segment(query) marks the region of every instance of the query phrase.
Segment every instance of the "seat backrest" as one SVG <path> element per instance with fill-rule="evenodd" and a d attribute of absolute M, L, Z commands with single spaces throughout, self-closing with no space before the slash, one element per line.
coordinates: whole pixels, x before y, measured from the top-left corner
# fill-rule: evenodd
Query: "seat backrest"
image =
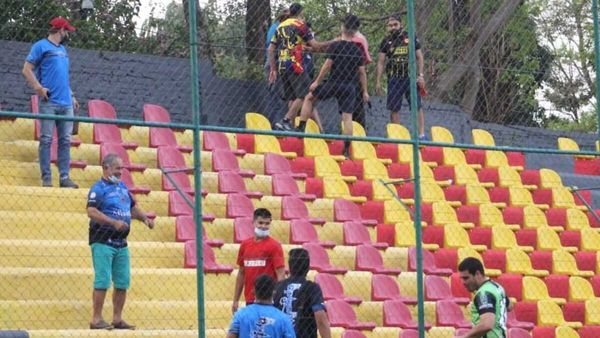
<path fill-rule="evenodd" d="M 290 173 L 292 172 L 290 164 L 288 160 L 284 157 L 278 154 L 272 153 L 266 153 L 264 156 L 264 170 L 266 175 L 270 175 L 282 173 Z"/>
<path fill-rule="evenodd" d="M 246 188 L 245 183 L 242 177 L 238 174 L 234 172 L 228 171 L 222 171 L 218 173 L 218 180 L 219 192 L 223 193 L 227 193 L 246 192 Z"/>
<path fill-rule="evenodd" d="M 363 160 L 371 158 L 372 160 L 377 158 L 375 149 L 370 142 L 358 141 L 351 141 L 351 156 L 353 160 Z"/>
<path fill-rule="evenodd" d="M 230 144 L 228 139 L 225 133 L 213 131 L 204 131 L 202 136 L 203 140 L 202 141 L 204 149 L 209 151 L 213 150 L 218 149 L 230 150 Z"/>
<path fill-rule="evenodd" d="M 522 187 L 522 182 L 520 176 L 516 170 L 508 166 L 500 166 L 498 170 L 500 185 L 504 187 L 512 187 L 510 186 Z"/>
<path fill-rule="evenodd" d="M 362 244 L 356 247 L 356 266 L 367 267 L 384 268 L 383 260 L 379 252 L 376 248 L 371 245 Z"/>
<path fill-rule="evenodd" d="M 458 326 L 458 324 L 465 320 L 464 315 L 458 304 L 451 300 L 440 300 L 436 302 L 436 310 L 437 324 L 440 326 Z"/>
<path fill-rule="evenodd" d="M 581 246 L 582 250 L 588 250 L 586 251 L 592 250 L 592 251 L 596 250 L 600 250 L 600 235 L 595 229 L 591 228 L 582 228 L 581 231 Z"/>
<path fill-rule="evenodd" d="M 527 300 L 534 300 L 536 301 L 550 298 L 547 288 L 546 284 L 542 280 L 537 277 L 531 276 L 524 276 L 522 282 L 523 280 L 523 298 Z"/>
<path fill-rule="evenodd" d="M 256 113 L 246 113 L 245 116 L 245 126 L 247 129 L 262 130 L 271 130 L 271 124 L 270 122 L 264 115 Z"/>
<path fill-rule="evenodd" d="M 308 133 L 316 134 L 320 134 L 320 130 L 318 124 L 312 119 L 308 119 L 306 125 L 306 127 L 305 132 Z M 294 121 L 295 123 L 295 125 L 299 125 L 300 119 L 299 115 L 298 117 L 296 117 Z"/>
<path fill-rule="evenodd" d="M 342 221 L 340 222 L 360 220 L 361 216 L 360 211 L 357 205 L 350 201 L 343 199 L 336 199 L 334 202 L 334 217 L 335 221 Z"/>
<path fill-rule="evenodd" d="M 448 245 L 453 248 L 458 248 L 467 246 L 471 245 L 469 237 L 465 229 L 464 229 L 459 225 L 446 225 L 444 228 L 444 242 Z"/>
<path fill-rule="evenodd" d="M 447 129 L 443 127 L 439 126 L 432 126 L 431 128 L 431 132 L 432 140 L 435 142 L 454 143 L 454 139 L 452 133 Z"/>
<path fill-rule="evenodd" d="M 558 141 L 558 146 L 559 150 L 572 151 L 579 151 L 580 149 L 577 143 L 572 139 L 565 137 L 559 137 L 557 141 Z"/>
<path fill-rule="evenodd" d="M 89 116 L 95 118 L 116 119 L 117 115 L 115 110 L 113 106 L 109 103 L 105 101 L 97 99 L 95 99 L 87 102 Z"/>
<path fill-rule="evenodd" d="M 371 300 L 375 300 L 390 299 L 395 297 L 400 296 L 400 292 L 399 287 L 397 283 L 394 278 L 388 275 L 377 274 L 373 274 L 371 278 L 371 282 L 372 298 Z"/>
<path fill-rule="evenodd" d="M 421 185 L 422 198 L 423 202 L 428 203 L 433 203 L 442 200 L 442 201 L 446 200 L 444 193 L 440 186 L 435 183 L 431 182 L 423 182 Z"/>
<path fill-rule="evenodd" d="M 409 130 L 405 127 L 403 125 L 392 123 L 388 123 L 386 127 L 386 130 L 387 138 L 400 139 L 411 139 Z"/>
<path fill-rule="evenodd" d="M 552 250 L 552 254 L 553 268 L 554 272 L 560 274 L 571 274 L 579 270 L 576 264 L 575 258 L 568 252 L 563 249 Z"/>
<path fill-rule="evenodd" d="M 167 128 L 163 128 L 149 127 L 149 146 L 155 148 L 161 146 L 177 146 L 178 144 L 175 136 L 172 130 Z"/>
<path fill-rule="evenodd" d="M 592 298 L 585 301 L 585 317 L 588 322 L 592 323 L 596 323 L 600 322 L 600 313 L 598 310 L 600 307 L 600 298 Z"/>
<path fill-rule="evenodd" d="M 492 226 L 496 224 L 504 224 L 503 216 L 501 211 L 497 207 L 490 203 L 479 204 L 480 216 L 480 222 L 482 226 Z"/>
<path fill-rule="evenodd" d="M 309 157 L 326 156 L 330 156 L 329 149 L 325 140 L 316 138 L 303 138 L 304 148 L 304 155 Z"/>
<path fill-rule="evenodd" d="M 337 162 L 329 155 L 323 156 L 318 156 L 314 158 L 315 164 L 315 175 L 319 177 L 337 177 L 341 176 L 340 168 Z"/>
<path fill-rule="evenodd" d="M 234 220 L 234 243 L 240 243 L 245 240 L 254 236 L 254 231 L 253 218 L 249 217 L 239 217 Z"/>
<path fill-rule="evenodd" d="M 534 228 L 548 226 L 546 217 L 543 211 L 536 207 L 532 205 L 528 205 L 523 208 L 523 212 L 524 222 L 525 226 L 529 228 Z"/>
<path fill-rule="evenodd" d="M 356 121 L 352 121 L 352 135 L 355 136 L 360 136 L 364 137 L 366 136 L 366 132 L 363 126 L 357 122 Z M 340 125 L 342 133 L 344 133 L 344 128 L 343 123 L 342 121 Z"/>
<path fill-rule="evenodd" d="M 505 153 L 501 151 L 497 151 L 487 150 L 485 154 L 485 156 L 486 166 L 491 167 L 498 167 L 509 166 L 508 160 L 506 155 Z"/>
<path fill-rule="evenodd" d="M 594 292 L 592 286 L 588 281 L 588 280 L 582 277 L 576 276 L 569 276 L 569 299 L 572 301 L 584 301 L 588 299 L 595 298 Z"/>
<path fill-rule="evenodd" d="M 476 258 L 480 261 L 482 262 L 484 261 L 481 255 L 476 250 L 471 247 L 464 247 L 458 249 L 457 252 L 458 257 L 458 261 L 462 261 L 464 259 L 468 257 L 472 257 Z M 455 269 L 455 267 L 452 268 Z"/>
<path fill-rule="evenodd" d="M 561 208 L 570 207 L 575 207 L 575 201 L 573 195 L 568 189 L 564 187 L 559 187 L 561 188 L 552 188 L 553 204 L 557 207 L 563 207 Z"/>
<path fill-rule="evenodd" d="M 251 200 L 243 194 L 236 193 L 232 193 L 227 195 L 227 218 L 248 217 L 253 217 L 254 207 Z"/>
<path fill-rule="evenodd" d="M 556 171 L 553 170 L 548 168 L 543 168 L 539 170 L 540 178 L 540 188 L 554 188 L 563 187 L 562 179 L 561 178 Z"/>
<path fill-rule="evenodd" d="M 508 329 L 508 337 L 511 338 L 531 338 L 531 334 L 527 330 L 520 328 L 514 328 L 514 327 Z"/>
<path fill-rule="evenodd" d="M 403 222 L 411 222 L 411 218 L 410 214 L 402 204 L 396 199 L 392 199 L 384 201 L 384 212 L 385 216 L 384 222 L 392 224 Z"/>
<path fill-rule="evenodd" d="M 491 146 L 495 146 L 495 142 L 494 138 L 491 133 L 485 130 L 481 129 L 472 129 L 472 132 L 473 144 L 478 145 Z"/>
<path fill-rule="evenodd" d="M 331 198 L 344 198 L 351 195 L 348 187 L 345 181 L 338 177 L 325 177 L 323 179 L 324 189 L 324 193 L 326 197 Z"/>
<path fill-rule="evenodd" d="M 319 284 L 323 293 L 323 297 L 325 300 L 334 299 L 340 299 L 344 298 L 344 294 L 343 287 L 341 283 L 334 275 L 326 273 L 318 273 L 315 278 L 315 283 Z"/>
<path fill-rule="evenodd" d="M 506 258 L 507 270 L 514 272 L 520 272 L 524 274 L 529 272 L 532 268 L 531 262 L 529 258 L 526 253 L 521 250 L 516 248 L 506 249 Z"/>
<path fill-rule="evenodd" d="M 371 158 L 363 160 L 363 176 L 365 180 L 389 179 L 387 168 L 386 169 L 385 165 L 376 159 Z"/>
<path fill-rule="evenodd" d="M 301 246 L 309 252 L 310 263 L 311 269 L 320 270 L 320 268 L 325 267 L 330 265 L 329 257 L 326 251 L 320 244 L 314 243 L 305 243 Z"/>
<path fill-rule="evenodd" d="M 306 220 L 302 219 L 295 219 L 290 221 L 290 242 L 293 244 L 300 244 L 308 242 L 318 242 L 318 235 L 314 227 L 311 223 Z"/>
<path fill-rule="evenodd" d="M 383 310 L 384 322 L 388 326 L 405 326 L 408 324 L 414 323 L 411 313 L 407 305 L 400 300 L 385 300 L 383 306 Z"/>
<path fill-rule="evenodd" d="M 262 154 L 271 152 L 278 153 L 282 153 L 280 145 L 276 137 L 271 135 L 255 135 L 255 153 Z"/>
<path fill-rule="evenodd" d="M 107 143 L 122 143 L 122 139 L 121 134 L 119 129 L 116 125 L 110 124 L 95 123 L 93 126 L 93 142 L 97 144 Z"/>
<path fill-rule="evenodd" d="M 345 245 L 350 245 L 371 244 L 371 239 L 369 233 L 367 229 L 363 224 L 359 222 L 349 221 L 345 221 L 343 225 L 343 240 Z"/>
<path fill-rule="evenodd" d="M 124 165 L 128 165 L 131 164 L 130 159 L 128 153 L 124 147 L 120 144 L 116 143 L 103 143 L 100 147 L 100 162 L 106 155 L 111 154 L 115 154 L 122 159 Z"/>
<path fill-rule="evenodd" d="M 281 173 L 279 174 L 275 174 L 271 176 L 272 185 L 272 189 L 273 195 L 278 196 L 284 196 L 288 195 L 299 194 L 299 189 L 296 182 L 292 176 L 288 174 Z"/>
<path fill-rule="evenodd" d="M 159 105 L 151 104 L 143 104 L 143 115 L 144 121 L 151 122 L 161 122 L 170 123 L 170 116 L 168 111 L 163 107 Z"/>
<path fill-rule="evenodd" d="M 568 326 L 560 326 L 556 328 L 555 335 L 556 338 L 580 338 L 580 336 L 577 331 L 572 328 Z"/>
<path fill-rule="evenodd" d="M 177 148 L 172 146 L 161 146 L 157 148 L 157 154 L 158 166 L 161 168 L 187 168 L 187 165 L 183 156 Z"/>
<path fill-rule="evenodd" d="M 124 168 L 123 167 L 121 174 L 121 179 L 126 186 L 130 189 L 131 189 L 135 186 L 131 174 L 128 169 Z"/>
<path fill-rule="evenodd" d="M 569 208 L 567 211 L 567 225 L 568 229 L 573 230 L 582 230 L 590 227 L 589 220 L 586 214 L 582 211 L 578 209 L 573 208 Z"/>
<path fill-rule="evenodd" d="M 497 248 L 506 249 L 518 246 L 516 238 L 514 232 L 509 228 L 503 225 L 497 225 L 492 227 L 492 240 L 493 246 Z"/>
<path fill-rule="evenodd" d="M 431 300 L 441 300 L 446 299 L 453 298 L 452 293 L 451 295 L 450 287 L 446 281 L 442 278 L 438 276 L 434 275 L 427 275 L 425 278 L 425 295 L 426 299 Z"/>
<path fill-rule="evenodd" d="M 191 188 L 190 180 L 187 173 L 183 172 L 174 172 L 167 175 L 163 173 L 162 178 L 162 190 L 168 191 L 177 190 L 177 188 L 182 189 Z"/>
<path fill-rule="evenodd" d="M 366 338 L 366 337 L 361 331 L 353 330 L 344 330 L 341 336 L 343 338 Z"/>
<path fill-rule="evenodd" d="M 435 258 L 433 254 L 427 250 L 422 250 L 422 256 L 423 268 L 431 268 L 436 266 Z M 408 248 L 409 268 L 412 271 L 416 271 L 417 266 L 416 247 L 412 246 Z"/>
<path fill-rule="evenodd" d="M 559 249 L 563 247 L 561 244 L 560 239 L 555 231 L 547 227 L 539 227 L 536 229 L 537 237 L 537 245 L 538 249 L 549 250 Z"/>
<path fill-rule="evenodd" d="M 440 202 L 436 202 L 432 204 L 433 223 L 437 225 L 453 224 L 457 224 L 458 220 L 455 212 L 453 208 L 447 202 L 441 201 Z"/>
<path fill-rule="evenodd" d="M 541 300 L 537 302 L 538 314 L 538 326 L 560 326 L 565 322 L 563 314 L 561 308 L 554 301 L 550 300 Z"/>
<path fill-rule="evenodd" d="M 473 168 L 468 165 L 464 163 L 455 164 L 454 168 L 456 184 L 465 185 L 477 185 L 481 183 L 477 174 Z M 463 153 L 459 151 L 461 154 Z"/>
<path fill-rule="evenodd" d="M 329 320 L 332 326 L 347 326 L 348 324 L 356 322 L 356 315 L 353 309 L 349 304 L 342 300 L 330 300 L 326 302 L 326 307 Z"/>
<path fill-rule="evenodd" d="M 308 210 L 304 202 L 300 198 L 292 196 L 284 196 L 282 199 L 282 218 L 286 220 L 295 219 L 304 219 L 308 218 Z"/>
<path fill-rule="evenodd" d="M 213 171 L 219 172 L 222 171 L 239 171 L 240 167 L 237 158 L 234 153 L 228 150 L 218 149 L 212 151 L 212 165 Z"/>
<path fill-rule="evenodd" d="M 489 196 L 488 191 L 484 187 L 476 185 L 467 185 L 466 190 L 467 200 L 468 204 L 482 204 L 491 202 Z"/>

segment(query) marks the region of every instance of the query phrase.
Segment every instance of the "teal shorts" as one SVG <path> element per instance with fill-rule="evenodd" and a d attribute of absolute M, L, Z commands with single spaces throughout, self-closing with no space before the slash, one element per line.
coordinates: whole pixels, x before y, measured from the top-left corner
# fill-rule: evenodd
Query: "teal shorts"
<path fill-rule="evenodd" d="M 93 243 L 91 247 L 94 271 L 94 289 L 108 289 L 111 285 L 111 279 L 114 284 L 114 287 L 118 289 L 128 289 L 130 286 L 130 256 L 128 247 L 121 248 L 117 248 L 101 243 Z"/>

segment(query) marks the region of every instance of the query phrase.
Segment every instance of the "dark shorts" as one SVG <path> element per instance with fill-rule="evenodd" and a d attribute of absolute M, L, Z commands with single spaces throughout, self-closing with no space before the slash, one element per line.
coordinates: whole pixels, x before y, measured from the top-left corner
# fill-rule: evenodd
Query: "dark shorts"
<path fill-rule="evenodd" d="M 394 112 L 399 112 L 402 106 L 403 96 L 405 96 L 410 106 L 410 79 L 407 77 L 388 77 L 388 84 L 387 109 L 388 109 Z M 417 92 L 417 108 L 421 108 L 421 97 Z"/>
<path fill-rule="evenodd" d="M 289 101 L 299 99 L 304 99 L 309 90 L 311 80 L 306 72 L 300 73 L 302 74 L 297 74 L 291 71 L 286 71 L 282 73 L 281 72 L 280 76 L 282 87 L 282 99 L 285 101 Z"/>
<path fill-rule="evenodd" d="M 317 87 L 312 94 L 318 99 L 323 100 L 331 98 L 336 98 L 340 111 L 346 113 L 354 113 L 358 108 L 359 101 L 357 98 L 356 89 L 356 85 L 344 83 L 331 83 L 325 82 Z"/>

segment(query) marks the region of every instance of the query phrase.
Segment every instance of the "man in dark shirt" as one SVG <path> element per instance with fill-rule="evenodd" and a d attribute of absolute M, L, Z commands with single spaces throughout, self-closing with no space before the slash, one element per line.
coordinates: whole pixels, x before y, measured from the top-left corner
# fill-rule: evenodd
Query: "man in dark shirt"
<path fill-rule="evenodd" d="M 314 82 L 310 86 L 310 93 L 306 96 L 303 104 L 299 127 L 300 131 L 305 132 L 306 122 L 309 118 L 316 100 L 322 100 L 335 97 L 342 112 L 343 130 L 344 135 L 352 135 L 352 116 L 361 102 L 357 98 L 357 88 L 356 83 L 360 82 L 360 88 L 364 103 L 369 101 L 366 76 L 364 55 L 361 49 L 352 39 L 360 26 L 360 22 L 357 16 L 350 14 L 345 17 L 342 27 L 342 39 L 334 42 L 328 48 L 327 58 Z M 345 141 L 344 152 L 345 156 L 349 158 L 350 141 Z M 329 73 L 327 81 L 323 82 L 325 77 Z"/>
<path fill-rule="evenodd" d="M 409 72 L 409 57 L 408 53 L 409 47 L 409 40 L 408 33 L 401 30 L 401 22 L 399 16 L 394 15 L 389 17 L 387 24 L 388 34 L 380 44 L 376 72 L 376 92 L 378 96 L 382 94 L 381 78 L 384 70 L 384 64 L 388 79 L 387 107 L 391 112 L 390 119 L 392 123 L 400 123 L 400 118 L 399 114 L 404 96 L 405 96 L 410 105 L 410 92 L 409 87 L 410 83 Z M 415 37 L 415 45 L 418 75 L 417 84 L 420 90 L 424 92 L 425 85 L 424 78 L 424 59 L 419 40 Z M 419 139 L 426 140 L 424 121 L 424 112 L 421 105 L 421 95 L 418 93 L 417 98 Z"/>
<path fill-rule="evenodd" d="M 306 276 L 309 270 L 310 262 L 308 251 L 302 248 L 290 249 L 288 261 L 291 277 L 280 282 L 276 287 L 274 299 L 274 305 L 288 315 L 292 320 L 297 338 L 317 338 L 317 328 L 322 338 L 331 338 L 331 333 L 328 318 L 325 309 L 321 288 L 316 283 L 306 280 Z"/>

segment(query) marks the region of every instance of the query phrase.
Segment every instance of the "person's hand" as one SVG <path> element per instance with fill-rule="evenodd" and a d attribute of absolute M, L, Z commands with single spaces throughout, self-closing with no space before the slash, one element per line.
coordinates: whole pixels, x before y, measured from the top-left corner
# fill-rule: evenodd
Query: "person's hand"
<path fill-rule="evenodd" d="M 309 90 L 310 92 L 311 90 L 311 92 L 315 90 L 319 85 L 319 83 L 315 81 L 310 85 Z"/>
<path fill-rule="evenodd" d="M 73 96 L 72 99 L 73 103 L 73 107 L 75 111 L 79 111 L 80 107 L 80 105 L 77 99 Z"/>
<path fill-rule="evenodd" d="M 383 93 L 382 86 L 380 82 L 377 82 L 375 88 L 376 86 L 376 94 L 377 96 L 381 96 Z"/>
<path fill-rule="evenodd" d="M 239 306 L 239 302 L 237 301 L 233 301 L 231 311 L 232 309 L 232 314 L 236 314 L 234 313 L 237 312 Z"/>
<path fill-rule="evenodd" d="M 48 88 L 46 88 L 42 86 L 41 86 L 35 89 L 36 94 L 43 100 L 47 102 L 49 98 L 48 93 L 49 92 Z"/>
<path fill-rule="evenodd" d="M 146 226 L 148 226 L 149 229 L 153 229 L 155 224 L 154 225 L 154 220 L 153 220 L 149 218 L 145 218 L 143 222 Z"/>
<path fill-rule="evenodd" d="M 362 96 L 363 100 L 363 102 L 367 103 L 368 102 L 370 101 L 370 97 L 368 93 L 369 92 L 364 92 Z"/>
<path fill-rule="evenodd" d="M 119 220 L 113 220 L 112 225 L 116 230 L 122 230 L 128 227 L 128 224 L 123 221 Z"/>
<path fill-rule="evenodd" d="M 424 86 L 425 84 L 424 76 L 420 75 L 417 78 L 417 84 L 420 86 Z"/>
<path fill-rule="evenodd" d="M 277 71 L 275 70 L 271 70 L 269 74 L 269 84 L 273 84 L 276 81 L 277 77 Z"/>

